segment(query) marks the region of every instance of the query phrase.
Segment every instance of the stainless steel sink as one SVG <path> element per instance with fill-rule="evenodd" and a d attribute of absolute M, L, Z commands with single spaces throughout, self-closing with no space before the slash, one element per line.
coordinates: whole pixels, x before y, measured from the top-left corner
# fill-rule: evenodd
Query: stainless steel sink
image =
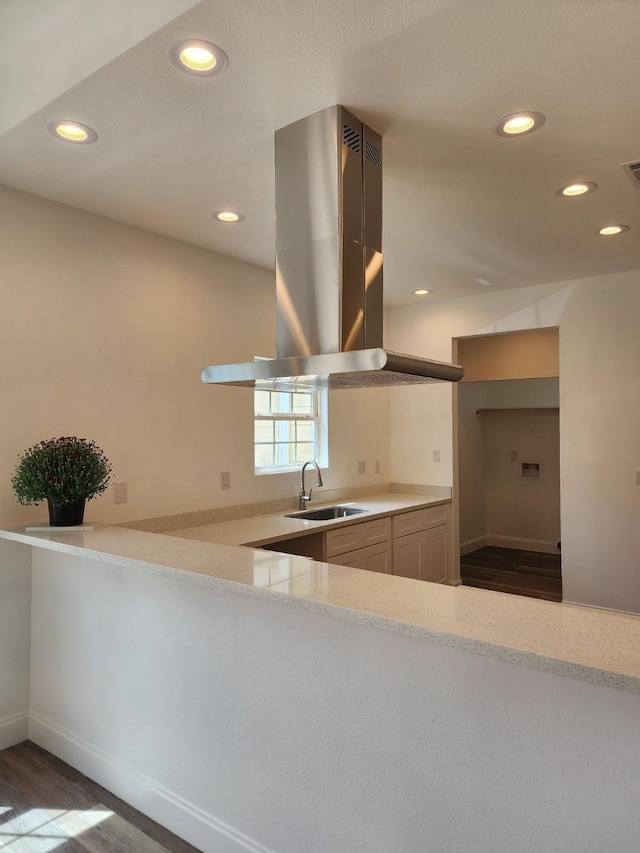
<path fill-rule="evenodd" d="M 295 518 L 303 520 L 328 520 L 337 519 L 358 514 L 365 512 L 365 510 L 356 507 L 334 506 L 327 506 L 314 509 L 304 510 L 288 514 L 285 517 Z"/>

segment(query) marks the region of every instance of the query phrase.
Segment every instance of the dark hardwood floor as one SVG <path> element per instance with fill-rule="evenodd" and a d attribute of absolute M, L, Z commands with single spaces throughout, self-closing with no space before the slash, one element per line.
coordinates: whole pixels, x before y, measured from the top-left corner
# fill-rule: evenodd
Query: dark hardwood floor
<path fill-rule="evenodd" d="M 461 577 L 463 585 L 560 602 L 562 598 L 561 560 L 560 554 L 547 554 L 493 546 L 487 546 L 463 556 L 460 561 Z"/>
<path fill-rule="evenodd" d="M 0 752 L 0 849 L 22 853 L 133 853 L 200 853 L 194 847 L 171 833 L 57 758 L 29 741 Z"/>

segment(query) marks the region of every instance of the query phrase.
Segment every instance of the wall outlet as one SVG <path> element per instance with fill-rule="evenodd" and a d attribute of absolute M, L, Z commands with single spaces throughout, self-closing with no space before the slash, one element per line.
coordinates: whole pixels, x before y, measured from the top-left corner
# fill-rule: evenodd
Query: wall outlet
<path fill-rule="evenodd" d="M 366 461 L 362 460 L 359 460 L 357 466 L 358 474 L 365 474 L 366 472 Z"/>
<path fill-rule="evenodd" d="M 518 452 L 517 450 L 513 450 L 511 451 L 510 452 L 510 461 L 513 462 L 518 461 Z"/>
<path fill-rule="evenodd" d="M 438 463 L 440 462 L 440 450 L 433 450 L 433 462 Z"/>
<path fill-rule="evenodd" d="M 639 486 L 640 486 L 640 469 L 635 469 L 635 484 Z"/>
<path fill-rule="evenodd" d="M 114 503 L 119 504 L 126 503 L 128 499 L 127 492 L 127 482 L 119 482 L 114 484 Z"/>
<path fill-rule="evenodd" d="M 226 490 L 230 489 L 230 471 L 225 471 L 220 473 L 220 486 L 221 490 Z"/>
<path fill-rule="evenodd" d="M 380 460 L 375 460 L 374 465 L 374 470 L 375 474 L 380 474 L 381 472 L 381 465 Z"/>

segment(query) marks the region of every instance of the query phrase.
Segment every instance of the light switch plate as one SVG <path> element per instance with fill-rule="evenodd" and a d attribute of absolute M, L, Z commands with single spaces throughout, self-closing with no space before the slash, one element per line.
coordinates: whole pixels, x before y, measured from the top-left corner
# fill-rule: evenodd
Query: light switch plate
<path fill-rule="evenodd" d="M 114 484 L 114 503 L 119 504 L 126 503 L 128 499 L 127 490 L 127 482 L 119 482 Z"/>

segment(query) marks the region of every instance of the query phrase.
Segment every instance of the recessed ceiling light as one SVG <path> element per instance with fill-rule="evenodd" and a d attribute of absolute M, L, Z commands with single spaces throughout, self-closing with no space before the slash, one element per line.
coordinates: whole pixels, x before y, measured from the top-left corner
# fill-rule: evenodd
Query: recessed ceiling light
<path fill-rule="evenodd" d="M 97 140 L 97 133 L 91 128 L 83 124 L 74 121 L 57 119 L 50 121 L 47 125 L 47 130 L 55 137 L 64 141 L 79 144 L 90 144 Z"/>
<path fill-rule="evenodd" d="M 418 289 L 412 292 L 416 295 L 426 295 L 432 292 L 426 289 Z"/>
<path fill-rule="evenodd" d="M 168 54 L 169 58 L 173 65 L 183 72 L 198 76 L 213 76 L 221 73 L 228 67 L 228 58 L 225 52 L 219 47 L 209 42 L 195 39 L 179 41 L 170 47 Z"/>
<path fill-rule="evenodd" d="M 574 197 L 594 192 L 597 188 L 597 184 L 590 182 L 576 182 L 569 185 L 562 187 L 556 191 L 556 195 L 564 197 Z"/>
<path fill-rule="evenodd" d="M 616 235 L 629 230 L 629 226 L 620 224 L 602 227 L 597 233 L 603 236 L 611 236 Z"/>
<path fill-rule="evenodd" d="M 496 124 L 494 128 L 495 132 L 499 135 L 507 137 L 522 135 L 532 132 L 540 128 L 545 123 L 545 118 L 541 113 L 535 112 L 521 112 L 502 117 Z"/>
<path fill-rule="evenodd" d="M 212 214 L 213 218 L 221 222 L 228 223 L 237 223 L 245 220 L 245 215 L 239 212 L 230 210 L 222 210 Z"/>

